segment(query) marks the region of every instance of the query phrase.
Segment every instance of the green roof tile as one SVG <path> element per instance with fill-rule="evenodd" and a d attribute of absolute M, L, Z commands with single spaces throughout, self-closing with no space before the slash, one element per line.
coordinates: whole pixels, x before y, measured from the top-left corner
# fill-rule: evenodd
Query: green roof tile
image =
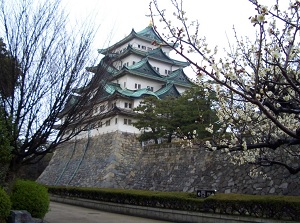
<path fill-rule="evenodd" d="M 178 91 L 174 85 L 174 83 L 169 83 L 167 84 L 159 90 L 155 92 L 158 97 L 162 99 L 168 96 L 172 96 L 177 97 L 181 95 Z"/>
<path fill-rule="evenodd" d="M 155 93 L 145 88 L 136 90 L 122 89 L 118 84 L 112 83 L 107 83 L 105 87 L 106 92 L 112 95 L 116 93 L 118 93 L 124 96 L 136 98 L 139 98 L 146 95 L 158 97 Z"/>
<path fill-rule="evenodd" d="M 182 68 L 178 69 L 174 71 L 169 75 L 164 78 L 165 81 L 168 82 L 172 81 L 172 82 L 183 85 L 188 86 L 190 87 L 192 84 L 193 86 L 193 84 L 188 77 L 187 77 Z"/>
<path fill-rule="evenodd" d="M 154 40 L 159 42 L 163 42 L 161 38 L 157 35 L 153 28 L 153 26 L 147 26 L 147 27 L 140 31 L 135 34 L 139 37 L 142 37 L 150 40 Z"/>

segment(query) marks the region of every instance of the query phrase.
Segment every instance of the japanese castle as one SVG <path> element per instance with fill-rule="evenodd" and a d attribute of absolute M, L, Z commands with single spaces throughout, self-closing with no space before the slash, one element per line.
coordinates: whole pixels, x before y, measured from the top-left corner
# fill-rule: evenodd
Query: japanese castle
<path fill-rule="evenodd" d="M 162 99 L 168 96 L 179 96 L 186 90 L 190 88 L 193 84 L 182 69 L 190 65 L 188 62 L 179 61 L 170 58 L 171 47 L 164 43 L 155 32 L 151 24 L 149 26 L 137 33 L 134 29 L 126 37 L 108 48 L 97 50 L 103 57 L 98 66 L 87 69 L 94 73 L 100 82 L 104 83 L 98 95 L 97 105 L 93 107 L 93 121 L 89 133 L 92 136 L 117 131 L 140 134 L 140 131 L 131 124 L 135 121 L 135 113 L 133 109 L 138 106 L 143 99 L 148 96 L 153 96 Z"/>

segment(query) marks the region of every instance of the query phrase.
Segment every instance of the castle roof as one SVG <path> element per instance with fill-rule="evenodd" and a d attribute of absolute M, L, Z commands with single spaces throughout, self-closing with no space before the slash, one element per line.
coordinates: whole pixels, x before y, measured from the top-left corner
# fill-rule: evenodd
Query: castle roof
<path fill-rule="evenodd" d="M 178 91 L 174 83 L 167 83 L 162 86 L 162 88 L 155 92 L 152 91 L 146 88 L 138 89 L 136 90 L 122 89 L 119 84 L 113 83 L 109 83 L 105 85 L 104 89 L 103 89 L 105 93 L 100 95 L 103 96 L 98 100 L 106 100 L 109 98 L 129 98 L 133 99 L 136 98 L 141 98 L 151 96 L 162 99 L 169 96 L 178 97 L 182 94 Z"/>
<path fill-rule="evenodd" d="M 149 62 L 147 57 L 145 58 L 133 65 L 129 66 L 124 65 L 122 69 L 118 72 L 114 74 L 114 78 L 116 78 L 122 76 L 126 74 L 131 73 L 135 75 L 151 79 L 159 80 L 163 81 L 163 76 L 158 73 L 151 65 Z"/>
<path fill-rule="evenodd" d="M 181 95 L 178 91 L 174 84 L 175 83 L 169 83 L 165 84 L 163 87 L 154 93 L 161 99 L 163 99 L 169 96 L 175 97 L 179 97 Z"/>
<path fill-rule="evenodd" d="M 156 33 L 151 25 L 148 26 L 139 32 L 136 32 L 133 28 L 132 30 L 129 35 L 128 35 L 124 38 L 118 42 L 111 46 L 105 49 L 99 49 L 98 52 L 105 55 L 109 53 L 120 46 L 124 45 L 133 39 L 136 38 L 149 42 L 154 42 L 159 44 L 164 42 L 163 41 Z"/>
<path fill-rule="evenodd" d="M 155 92 L 148 90 L 150 89 L 145 88 L 134 90 L 125 89 L 121 88 L 119 84 L 113 83 L 110 83 L 106 84 L 103 90 L 104 91 L 102 95 L 101 93 L 101 98 L 98 99 L 101 100 L 105 100 L 109 97 L 110 98 L 114 97 L 131 98 L 140 98 L 150 96 L 158 97 Z"/>
<path fill-rule="evenodd" d="M 165 81 L 170 83 L 175 83 L 182 86 L 189 87 L 193 84 L 184 72 L 182 68 L 180 68 L 174 71 L 169 75 L 164 78 Z"/>

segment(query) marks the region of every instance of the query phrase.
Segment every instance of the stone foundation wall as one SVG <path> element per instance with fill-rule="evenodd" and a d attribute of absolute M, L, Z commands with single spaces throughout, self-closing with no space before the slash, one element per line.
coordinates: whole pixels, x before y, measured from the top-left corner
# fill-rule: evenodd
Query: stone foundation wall
<path fill-rule="evenodd" d="M 136 189 L 140 189 L 164 191 L 183 191 L 194 192 L 198 189 L 215 189 L 221 193 L 232 193 L 286 195 L 300 195 L 300 179 L 299 175 L 291 175 L 283 168 L 276 166 L 261 168 L 254 168 L 254 166 L 246 165 L 238 166 L 231 163 L 228 158 L 219 152 L 208 152 L 198 147 L 193 148 L 189 147 L 184 148 L 179 144 L 171 144 L 142 147 L 136 139 L 136 135 L 120 132 L 114 132 L 83 140 L 70 142 L 65 144 L 56 150 L 49 165 L 39 178 L 38 182 L 49 185 L 63 185 L 89 187 L 102 187 Z"/>

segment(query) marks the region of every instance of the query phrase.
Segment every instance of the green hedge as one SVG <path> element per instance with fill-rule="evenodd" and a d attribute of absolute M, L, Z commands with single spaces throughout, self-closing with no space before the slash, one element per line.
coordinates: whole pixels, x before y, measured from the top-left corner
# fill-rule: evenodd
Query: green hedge
<path fill-rule="evenodd" d="M 175 209 L 180 210 L 199 211 L 203 209 L 203 200 L 196 198 L 196 195 L 190 193 L 176 192 L 159 192 L 155 191 L 133 190 L 111 189 L 87 188 L 65 187 L 48 187 L 49 193 L 61 196 L 66 196 L 82 198 L 101 201 L 117 203 L 137 205 L 144 206 L 164 208 Z"/>
<path fill-rule="evenodd" d="M 4 220 L 9 216 L 11 208 L 11 202 L 9 197 L 6 193 L 1 187 L 0 189 L 0 222 L 5 222 Z"/>
<path fill-rule="evenodd" d="M 229 214 L 235 214 L 276 219 L 283 219 L 300 220 L 300 196 L 273 196 L 267 195 L 263 196 L 253 195 L 231 194 L 217 194 L 214 196 L 210 197 L 205 200 L 204 207 L 205 209 L 216 213 Z"/>
<path fill-rule="evenodd" d="M 280 219 L 295 220 L 300 220 L 300 196 L 266 196 L 252 195 L 230 194 L 216 194 L 205 199 L 196 197 L 196 193 L 172 192 L 160 192 L 154 191 L 132 190 L 112 189 L 94 188 L 61 187 L 60 187 L 51 186 L 47 188 L 52 195 L 65 196 L 82 198 L 101 201 L 137 205 L 163 208 L 202 212 L 212 212 L 217 213 L 250 216 Z"/>
<path fill-rule="evenodd" d="M 26 210 L 33 216 L 31 217 L 39 218 L 43 218 L 48 211 L 50 201 L 48 192 L 46 187 L 37 183 L 33 181 L 25 180 L 17 180 L 13 187 L 12 192 L 10 196 L 10 198 L 12 202 L 12 208 L 16 210 Z"/>

